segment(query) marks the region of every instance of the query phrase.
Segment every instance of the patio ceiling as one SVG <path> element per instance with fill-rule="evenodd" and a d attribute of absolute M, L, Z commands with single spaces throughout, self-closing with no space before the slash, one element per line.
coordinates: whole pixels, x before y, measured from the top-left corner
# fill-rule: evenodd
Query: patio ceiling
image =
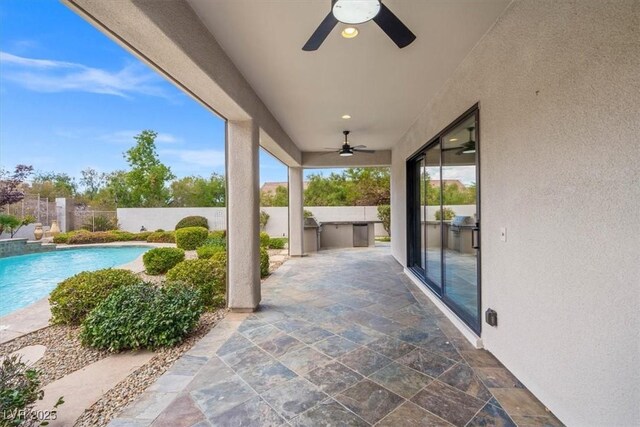
<path fill-rule="evenodd" d="M 343 129 L 352 129 L 351 144 L 364 144 L 373 149 L 389 149 L 404 133 L 441 86 L 509 4 L 509 0 L 388 0 L 384 3 L 417 35 L 416 42 L 399 50 L 374 22 L 359 25 L 360 36 L 348 40 L 339 36 L 344 24 L 337 25 L 317 52 L 304 52 L 300 49 L 330 9 L 330 0 L 272 0 L 266 1 L 244 0 L 188 0 L 189 4 L 298 147 L 304 151 L 319 151 L 326 147 L 340 147 Z M 350 120 L 340 119 L 343 114 L 352 115 Z"/>

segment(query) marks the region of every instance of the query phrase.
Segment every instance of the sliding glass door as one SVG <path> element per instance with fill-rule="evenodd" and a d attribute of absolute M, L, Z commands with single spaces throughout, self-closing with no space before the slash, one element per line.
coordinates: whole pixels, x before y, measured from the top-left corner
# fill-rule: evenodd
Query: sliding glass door
<path fill-rule="evenodd" d="M 409 264 L 417 275 L 465 322 L 476 332 L 480 333 L 479 235 L 478 180 L 478 110 L 474 107 L 434 138 L 408 162 L 408 244 Z"/>

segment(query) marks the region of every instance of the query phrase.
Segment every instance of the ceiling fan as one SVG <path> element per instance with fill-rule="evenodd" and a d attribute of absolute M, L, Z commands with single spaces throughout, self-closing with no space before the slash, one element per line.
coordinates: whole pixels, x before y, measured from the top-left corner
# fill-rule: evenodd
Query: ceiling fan
<path fill-rule="evenodd" d="M 336 151 L 340 156 L 345 157 L 353 156 L 353 154 L 357 152 L 360 153 L 368 153 L 370 154 L 375 152 L 375 150 L 368 150 L 365 145 L 351 146 L 348 142 L 348 136 L 350 133 L 350 131 L 346 130 L 342 132 L 344 133 L 345 139 L 343 144 L 340 149 Z"/>
<path fill-rule="evenodd" d="M 360 24 L 373 20 L 391 39 L 399 48 L 404 48 L 413 42 L 416 37 L 380 0 L 331 0 L 332 5 L 331 10 L 318 27 L 307 42 L 302 49 L 305 51 L 312 51 L 317 50 L 336 25 L 340 22 L 353 25 Z"/>
<path fill-rule="evenodd" d="M 442 151 L 446 151 L 457 150 L 455 154 L 457 155 L 468 154 L 472 154 L 476 152 L 476 144 L 473 138 L 473 132 L 475 129 L 474 125 L 466 128 L 469 133 L 469 140 L 463 143 L 461 146 L 448 148 L 443 148 Z"/>

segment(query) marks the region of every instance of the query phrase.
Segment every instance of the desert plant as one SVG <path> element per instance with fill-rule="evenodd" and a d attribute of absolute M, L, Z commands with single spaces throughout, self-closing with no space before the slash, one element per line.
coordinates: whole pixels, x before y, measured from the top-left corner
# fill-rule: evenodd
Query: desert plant
<path fill-rule="evenodd" d="M 265 232 L 260 232 L 259 238 L 260 240 L 260 246 L 263 247 L 267 247 L 269 246 L 270 238 L 269 234 Z"/>
<path fill-rule="evenodd" d="M 171 231 L 167 232 L 168 231 L 156 231 L 149 234 L 146 241 L 150 243 L 175 243 L 175 232 Z"/>
<path fill-rule="evenodd" d="M 110 293 L 121 287 L 129 286 L 141 283 L 141 279 L 132 272 L 127 270 L 111 269 L 104 269 L 91 272 L 82 272 L 60 282 L 49 296 L 50 309 L 52 314 L 51 322 L 58 324 L 80 324 L 91 310 L 108 297 Z"/>
<path fill-rule="evenodd" d="M 203 309 L 196 291 L 184 286 L 166 286 L 159 288 L 145 283 L 118 289 L 92 311 L 83 323 L 80 338 L 84 345 L 116 351 L 127 349 L 147 348 L 152 349 L 179 344 L 196 326 Z"/>
<path fill-rule="evenodd" d="M 226 269 L 221 268 L 220 264 L 208 259 L 184 260 L 168 271 L 166 277 L 169 282 L 179 282 L 197 289 L 200 295 L 200 299 L 204 306 L 209 307 L 219 306 L 224 300 L 226 293 Z"/>
<path fill-rule="evenodd" d="M 455 217 L 455 213 L 452 209 L 447 207 L 443 207 L 442 210 L 436 210 L 434 215 L 436 220 L 440 221 L 443 217 L 444 219 L 445 220 L 451 220 Z"/>
<path fill-rule="evenodd" d="M 260 274 L 262 278 L 263 278 L 269 275 L 269 255 L 267 249 L 261 246 L 260 251 Z"/>
<path fill-rule="evenodd" d="M 270 215 L 266 212 L 263 210 L 261 210 L 260 213 L 259 219 L 260 229 L 263 230 L 264 230 L 267 224 L 270 217 Z"/>
<path fill-rule="evenodd" d="M 207 229 L 209 228 L 208 221 L 205 217 L 199 216 L 187 216 L 179 221 L 176 225 L 174 230 L 178 230 L 183 228 L 192 227 L 202 227 Z"/>
<path fill-rule="evenodd" d="M 196 251 L 199 259 L 209 259 L 215 254 L 219 252 L 225 252 L 226 250 L 224 246 L 216 245 L 206 245 L 204 246 L 198 247 Z"/>
<path fill-rule="evenodd" d="M 32 417 L 32 411 L 36 401 L 42 400 L 45 392 L 41 389 L 40 370 L 29 368 L 19 355 L 11 355 L 4 358 L 0 367 L 0 414 L 2 414 L 0 421 L 0 426 L 4 427 L 15 426 L 47 425 L 39 422 L 36 417 Z M 64 402 L 62 398 L 59 398 L 53 409 L 52 413 Z"/>
<path fill-rule="evenodd" d="M 177 248 L 154 248 L 144 253 L 143 258 L 143 262 L 147 273 L 153 275 L 163 274 L 185 259 L 185 254 L 184 250 Z"/>
<path fill-rule="evenodd" d="M 379 205 L 377 208 L 378 217 L 382 223 L 384 230 L 390 235 L 391 213 L 391 209 L 390 205 Z"/>
<path fill-rule="evenodd" d="M 287 239 L 285 238 L 270 238 L 269 247 L 271 249 L 284 249 Z"/>
<path fill-rule="evenodd" d="M 179 229 L 175 233 L 175 238 L 177 247 L 186 250 L 194 250 L 204 244 L 208 237 L 208 230 L 203 227 L 188 227 Z"/>

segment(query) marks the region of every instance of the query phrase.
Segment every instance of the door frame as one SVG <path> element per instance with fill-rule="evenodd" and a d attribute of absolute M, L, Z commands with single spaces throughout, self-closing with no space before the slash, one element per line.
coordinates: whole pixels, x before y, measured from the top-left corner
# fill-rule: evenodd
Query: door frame
<path fill-rule="evenodd" d="M 407 206 L 406 215 L 407 223 L 406 234 L 407 254 L 406 265 L 433 294 L 456 314 L 456 316 L 480 336 L 482 329 L 482 299 L 481 262 L 482 244 L 481 207 L 480 132 L 480 112 L 479 103 L 476 103 L 433 137 L 406 159 L 407 194 L 406 200 Z M 445 280 L 441 280 L 442 285 L 441 290 L 427 278 L 424 271 L 416 265 L 416 254 L 423 251 L 416 244 L 415 234 L 416 224 L 420 224 L 420 230 L 417 234 L 420 239 L 421 230 L 420 197 L 419 193 L 420 183 L 415 181 L 415 166 L 417 161 L 424 156 L 429 148 L 439 143 L 442 149 L 442 137 L 471 117 L 475 115 L 476 139 L 476 219 L 478 228 L 477 277 L 477 320 L 469 317 L 464 310 L 460 309 L 454 301 L 447 297 Z M 442 151 L 440 151 L 440 166 L 442 169 Z M 440 274 L 444 278 L 445 272 L 443 267 Z M 443 227 L 441 227 L 441 240 L 442 242 Z M 416 209 L 416 197 L 418 205 Z M 440 262 L 444 266 L 444 260 Z"/>

